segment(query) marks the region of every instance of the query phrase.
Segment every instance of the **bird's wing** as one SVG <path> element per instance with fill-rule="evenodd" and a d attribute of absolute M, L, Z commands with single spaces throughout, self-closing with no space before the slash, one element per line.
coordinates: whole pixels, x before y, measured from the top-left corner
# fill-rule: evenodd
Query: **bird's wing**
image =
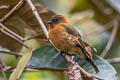
<path fill-rule="evenodd" d="M 77 30 L 73 27 L 70 25 L 62 24 L 62 25 L 70 35 L 71 33 L 72 35 L 81 37 L 81 36 Z"/>
<path fill-rule="evenodd" d="M 92 54 L 91 46 L 90 46 L 80 38 L 79 37 L 76 41 L 78 42 L 80 46 L 79 46 L 82 50 L 85 56 L 89 58 L 92 58 L 93 55 Z"/>
<path fill-rule="evenodd" d="M 91 47 L 80 38 L 82 38 L 78 31 L 73 27 L 70 25 L 62 24 L 62 25 L 66 30 L 67 32 L 73 36 L 73 38 L 75 38 L 79 45 L 79 47 L 81 47 L 84 53 L 86 50 L 88 52 L 90 53 L 85 53 L 83 54 L 86 55 L 88 57 L 92 57 L 92 52 L 90 51 Z M 85 51 L 84 51 L 84 50 L 85 50 Z"/>

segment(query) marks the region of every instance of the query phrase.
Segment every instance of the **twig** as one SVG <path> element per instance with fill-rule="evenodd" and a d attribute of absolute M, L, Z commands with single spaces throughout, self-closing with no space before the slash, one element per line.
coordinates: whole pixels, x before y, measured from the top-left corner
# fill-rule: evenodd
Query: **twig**
<path fill-rule="evenodd" d="M 77 65 L 75 65 L 71 64 L 68 68 L 68 70 L 64 71 L 65 75 L 67 76 L 69 80 L 83 80 L 80 70 L 79 70 Z"/>
<path fill-rule="evenodd" d="M 1 23 L 0 22 L 0 26 L 2 27 L 0 30 L 1 32 L 14 39 L 24 46 L 24 47 L 29 48 L 28 46 L 24 44 L 24 43 L 20 38 L 20 36 L 18 39 L 18 35 L 13 32 L 10 30 L 5 26 Z M 21 36 L 21 38 L 22 38 L 22 37 Z"/>
<path fill-rule="evenodd" d="M 27 66 L 27 68 L 26 66 L 24 70 L 27 71 L 35 71 L 44 70 L 55 71 L 62 72 L 66 70 L 66 68 L 62 69 L 58 69 L 50 68 L 45 67 L 47 68 L 40 68 Z M 7 68 L 8 69 L 6 70 L 11 72 L 15 70 L 17 68 L 15 67 L 11 67 Z"/>
<path fill-rule="evenodd" d="M 15 52 L 10 51 L 6 51 L 2 50 L 4 51 L 0 50 L 0 53 L 3 53 L 13 55 L 18 56 L 16 57 L 22 56 L 22 54 Z"/>
<path fill-rule="evenodd" d="M 3 22 L 7 19 L 17 10 L 21 7 L 25 0 L 21 0 L 17 3 L 19 4 L 15 4 L 17 5 L 9 12 L 1 19 L 0 20 L 0 26 L 8 33 L 12 35 L 18 39 L 20 39 L 21 41 L 25 41 L 23 40 L 25 39 L 20 36 L 16 34 L 12 31 L 3 25 L 1 22 Z"/>
<path fill-rule="evenodd" d="M 9 11 L 1 20 L 0 18 L 0 22 L 4 22 L 6 20 L 17 10 L 21 7 L 25 0 L 21 0 L 17 3 L 19 4 L 15 4 L 17 5 L 11 10 L 10 9 L 10 13 Z"/>
<path fill-rule="evenodd" d="M 24 41 L 24 38 L 23 38 L 9 29 L 4 25 L 1 23 L 0 24 L 0 25 L 5 31 L 14 36 L 18 39 L 22 41 Z"/>
<path fill-rule="evenodd" d="M 11 6 L 7 5 L 2 5 L 1 7 L 0 5 L 0 9 L 7 9 Z"/>
<path fill-rule="evenodd" d="M 30 48 L 26 45 L 20 40 L 14 36 L 10 34 L 3 29 L 0 29 L 1 32 L 6 35 L 14 39 L 24 46 L 24 47 L 28 48 Z"/>
<path fill-rule="evenodd" d="M 25 41 L 33 39 L 37 39 L 38 38 L 38 34 L 37 36 L 33 36 L 28 38 L 25 38 L 24 41 Z M 48 40 L 46 39 L 40 39 L 42 38 L 38 39 L 41 40 L 48 42 Z"/>
<path fill-rule="evenodd" d="M 65 57 L 65 59 L 72 64 L 69 67 L 71 67 L 69 70 L 65 71 L 65 73 L 68 76 L 69 80 L 81 80 L 81 77 L 83 77 L 89 79 L 89 80 L 98 80 L 98 79 L 96 79 L 96 78 L 87 72 L 79 66 L 78 63 L 75 62 L 75 61 L 73 61 L 73 59 L 70 56 L 68 56 L 65 54 L 63 52 L 62 54 Z M 82 76 L 80 74 L 84 74 Z M 71 79 L 71 76 L 72 76 L 72 79 Z M 72 71 L 73 73 L 71 73 Z M 78 71 L 78 70 L 80 70 Z M 73 74 L 71 75 L 71 74 Z M 76 79 L 76 78 L 78 78 Z M 72 66 L 72 67 L 71 66 Z M 69 73 L 70 72 L 70 73 Z M 77 72 L 77 73 L 76 72 Z M 83 78 L 82 78 L 83 79 Z M 85 80 L 85 79 L 84 80 Z"/>
<path fill-rule="evenodd" d="M 98 80 L 93 76 L 80 67 L 75 61 L 73 61 L 73 59 L 70 57 L 64 54 L 66 60 L 72 64 L 69 66 L 69 68 L 67 69 L 65 68 L 65 69 L 51 69 L 51 68 L 35 68 L 35 67 L 30 67 L 29 66 L 24 69 L 25 71 L 51 70 L 51 71 L 59 71 L 59 72 L 62 72 L 65 71 L 65 74 L 68 75 L 68 77 L 72 77 L 72 80 L 82 80 L 81 78 L 84 77 L 85 79 L 83 79 L 83 80 L 87 80 L 88 78 L 89 80 Z M 6 70 L 11 72 L 11 71 L 14 71 L 16 67 L 11 67 Z M 70 71 L 72 72 L 70 73 Z M 82 76 L 80 76 L 82 74 Z M 75 79 L 73 79 L 74 77 Z M 75 74 L 73 75 L 73 74 Z M 66 71 L 65 70 L 66 70 Z M 71 74 L 72 74 L 72 75 Z M 73 77 L 72 76 L 73 76 Z M 71 80 L 71 79 L 70 79 Z"/>
<path fill-rule="evenodd" d="M 23 39 L 26 40 L 24 41 L 34 39 L 39 37 L 39 36 L 43 35 L 43 33 L 39 33 L 35 35 L 28 38 Z M 48 40 L 44 38 L 41 40 L 46 40 L 46 41 Z"/>
<path fill-rule="evenodd" d="M 48 32 L 41 18 L 40 17 L 40 16 L 37 11 L 37 10 L 33 4 L 31 0 L 26 0 L 33 12 L 33 13 L 35 16 L 41 27 L 43 31 L 47 38 L 48 39 L 49 39 Z"/>
<path fill-rule="evenodd" d="M 120 64 L 120 57 L 116 58 L 108 59 L 106 60 L 110 63 L 118 63 L 119 62 Z"/>
<path fill-rule="evenodd" d="M 88 80 L 88 78 L 92 80 L 99 80 L 97 79 L 93 76 L 87 72 L 82 68 L 79 66 L 78 66 L 82 73 L 85 79 L 87 76 L 87 80 Z"/>
<path fill-rule="evenodd" d="M 111 47 L 114 40 L 115 36 L 117 32 L 118 26 L 118 20 L 116 20 L 115 22 L 114 20 L 113 26 L 114 26 L 109 40 L 105 48 L 101 54 L 101 57 L 105 57 L 105 56 Z"/>
<path fill-rule="evenodd" d="M 7 79 L 5 72 L 5 66 L 1 60 L 0 58 L 0 67 L 2 74 L 4 78 L 4 80 L 8 80 Z"/>
<path fill-rule="evenodd" d="M 24 38 L 24 42 L 25 41 L 33 39 L 37 39 L 38 38 L 40 39 L 38 40 L 46 41 L 44 42 L 49 42 L 49 40 L 42 36 L 40 36 L 40 35 L 42 34 L 38 34 L 33 36 L 32 36 L 28 38 Z M 39 36 L 41 37 L 39 38 L 39 37 Z"/>

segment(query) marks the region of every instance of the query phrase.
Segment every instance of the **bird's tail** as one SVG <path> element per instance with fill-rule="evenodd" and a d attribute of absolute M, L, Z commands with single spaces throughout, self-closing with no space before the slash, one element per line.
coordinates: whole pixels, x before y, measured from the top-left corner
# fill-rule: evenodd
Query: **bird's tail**
<path fill-rule="evenodd" d="M 92 58 L 86 50 L 82 49 L 83 53 L 85 57 L 85 60 L 93 67 L 97 74 L 99 71 L 99 70 L 96 64 L 93 60 Z"/>
<path fill-rule="evenodd" d="M 82 51 L 85 57 L 86 61 L 92 65 L 96 72 L 97 74 L 99 71 L 99 70 L 96 65 L 92 58 L 92 56 L 85 48 L 85 47 L 90 45 L 87 44 L 79 38 L 78 38 L 77 42 L 79 43 L 79 46 L 78 46 Z"/>
<path fill-rule="evenodd" d="M 97 74 L 99 71 L 98 67 L 97 66 L 93 60 L 89 58 L 86 58 L 86 61 L 91 64 L 91 65 L 95 70 Z"/>

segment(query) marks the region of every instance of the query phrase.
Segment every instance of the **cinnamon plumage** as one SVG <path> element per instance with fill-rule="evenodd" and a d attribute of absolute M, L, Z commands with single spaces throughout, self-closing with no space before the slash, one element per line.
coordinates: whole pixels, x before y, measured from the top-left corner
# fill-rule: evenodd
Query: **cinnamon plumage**
<path fill-rule="evenodd" d="M 55 47 L 62 52 L 64 52 L 70 54 L 75 54 L 79 57 L 86 60 L 86 61 L 92 65 L 96 72 L 99 72 L 99 70 L 96 65 L 96 64 L 93 60 L 93 55 L 91 49 L 91 47 L 85 43 L 82 39 L 81 35 L 79 33 L 75 28 L 71 26 L 68 20 L 68 19 L 61 15 L 56 15 L 52 16 L 52 17 L 50 21 L 48 21 L 49 27 L 49 37 Z"/>

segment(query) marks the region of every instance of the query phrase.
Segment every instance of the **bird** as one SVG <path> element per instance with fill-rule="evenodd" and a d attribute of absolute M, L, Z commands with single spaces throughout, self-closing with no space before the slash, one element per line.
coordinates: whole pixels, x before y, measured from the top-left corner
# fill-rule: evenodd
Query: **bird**
<path fill-rule="evenodd" d="M 99 71 L 99 70 L 96 64 L 93 59 L 93 55 L 91 49 L 91 48 L 87 43 L 82 40 L 82 36 L 80 35 L 79 31 L 78 31 L 71 25 L 69 21 L 65 16 L 59 15 L 54 15 L 49 19 L 51 20 L 47 21 L 47 24 L 49 24 L 48 31 L 49 38 L 51 41 L 54 47 L 58 50 L 62 52 L 70 54 L 74 54 L 80 58 L 85 60 L 90 64 L 92 65 L 97 74 Z"/>

